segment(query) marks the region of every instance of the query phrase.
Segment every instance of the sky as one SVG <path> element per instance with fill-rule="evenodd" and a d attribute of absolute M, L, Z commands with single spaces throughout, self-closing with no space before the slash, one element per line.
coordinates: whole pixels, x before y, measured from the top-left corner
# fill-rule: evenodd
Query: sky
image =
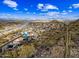
<path fill-rule="evenodd" d="M 23 19 L 30 19 L 34 20 L 39 19 L 78 19 L 79 17 L 79 0 L 0 0 L 0 18 L 8 18 Z"/>

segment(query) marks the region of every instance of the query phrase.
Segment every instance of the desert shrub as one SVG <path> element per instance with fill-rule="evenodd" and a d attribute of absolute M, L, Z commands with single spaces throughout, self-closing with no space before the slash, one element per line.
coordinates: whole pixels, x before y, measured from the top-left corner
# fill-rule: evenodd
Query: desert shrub
<path fill-rule="evenodd" d="M 19 52 L 19 57 L 29 57 L 35 53 L 35 49 L 33 45 L 24 45 L 22 46 L 21 46 L 19 51 L 18 54 Z"/>

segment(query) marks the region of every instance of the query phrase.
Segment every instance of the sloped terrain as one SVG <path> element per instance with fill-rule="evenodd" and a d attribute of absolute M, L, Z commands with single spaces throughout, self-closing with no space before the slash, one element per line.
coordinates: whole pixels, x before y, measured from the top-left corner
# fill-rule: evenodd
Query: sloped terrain
<path fill-rule="evenodd" d="M 20 46 L 15 49 L 11 50 L 13 51 L 8 51 L 8 49 L 5 53 L 1 53 L 0 57 L 1 56 L 2 57 L 14 57 L 19 58 L 17 57 L 22 57 L 26 58 L 24 57 L 33 58 L 52 58 L 50 57 L 54 58 L 58 58 L 69 57 L 79 57 L 79 20 L 75 21 L 72 22 L 72 21 L 68 24 L 64 23 L 66 22 L 62 22 L 54 20 L 53 21 L 45 22 L 30 22 L 27 24 L 29 25 L 24 28 L 26 29 L 22 31 L 27 31 L 28 28 L 29 31 L 33 31 L 35 34 L 36 38 L 33 38 L 35 39 L 31 41 L 28 43 L 24 43 L 23 41 L 23 45 Z"/>

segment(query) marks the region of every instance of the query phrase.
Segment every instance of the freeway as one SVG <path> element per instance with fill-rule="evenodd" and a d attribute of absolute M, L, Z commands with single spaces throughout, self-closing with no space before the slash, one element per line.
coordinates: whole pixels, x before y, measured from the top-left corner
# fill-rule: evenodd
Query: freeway
<path fill-rule="evenodd" d="M 18 32 L 22 33 L 21 32 L 28 27 L 26 26 L 27 24 L 22 25 L 24 26 L 20 26 L 17 28 L 6 32 L 6 31 L 2 33 L 0 33 L 0 38 L 3 38 L 9 35 L 10 33 L 10 35 L 13 34 L 17 34 Z M 1 49 L 3 53 L 5 49 L 6 51 L 6 47 L 11 43 L 14 43 L 12 42 L 22 37 L 21 33 L 20 35 L 15 36 L 14 38 L 9 41 L 4 43 L 0 45 L 0 51 Z"/>
<path fill-rule="evenodd" d="M 0 48 L 1 51 L 0 52 L 3 53 L 6 51 L 9 44 L 14 43 L 12 42 L 22 37 L 20 36 L 13 38 L 12 40 L 1 45 Z"/>
<path fill-rule="evenodd" d="M 27 28 L 28 23 L 27 25 L 27 23 L 22 25 L 17 25 L 17 27 L 16 28 L 7 30 L 0 32 L 0 38 L 3 38 L 11 34 L 15 34 L 15 33 L 23 31 L 26 27 Z"/>
<path fill-rule="evenodd" d="M 18 36 L 12 39 L 12 40 L 5 43 L 1 45 L 0 44 L 0 48 L 2 48 L 15 40 L 23 36 L 20 36 L 22 35 Z"/>

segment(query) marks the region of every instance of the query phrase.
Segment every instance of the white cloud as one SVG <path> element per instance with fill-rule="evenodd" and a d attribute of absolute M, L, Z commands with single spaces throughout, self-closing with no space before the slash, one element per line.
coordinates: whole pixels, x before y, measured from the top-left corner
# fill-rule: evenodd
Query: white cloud
<path fill-rule="evenodd" d="M 37 9 L 42 9 L 44 6 L 44 4 L 39 3 L 37 7 L 39 8 Z"/>
<path fill-rule="evenodd" d="M 45 9 L 57 9 L 57 10 L 59 9 L 55 6 L 50 4 L 47 4 L 45 7 Z"/>
<path fill-rule="evenodd" d="M 72 10 L 64 10 L 60 13 L 63 15 L 64 15 L 68 14 L 72 12 Z"/>
<path fill-rule="evenodd" d="M 69 13 L 65 10 L 64 10 L 60 13 L 63 15 L 65 15 Z"/>
<path fill-rule="evenodd" d="M 49 12 L 46 14 L 49 19 L 58 19 L 60 17 L 61 13 L 60 12 L 52 11 L 54 12 Z"/>
<path fill-rule="evenodd" d="M 54 9 L 58 10 L 58 7 L 55 6 L 50 4 L 43 4 L 39 3 L 37 6 L 39 10 L 40 9 L 42 11 L 48 11 L 49 9 L 53 10 Z"/>
<path fill-rule="evenodd" d="M 26 8 L 23 9 L 26 11 L 28 11 L 28 9 Z"/>
<path fill-rule="evenodd" d="M 72 10 L 64 10 L 60 13 L 63 15 L 64 15 L 68 14 L 72 12 Z"/>
<path fill-rule="evenodd" d="M 48 12 L 47 15 L 50 16 L 56 16 L 60 14 L 59 12 Z"/>
<path fill-rule="evenodd" d="M 49 11 L 46 9 L 42 9 L 40 10 L 44 12 L 45 11 Z"/>
<path fill-rule="evenodd" d="M 36 14 L 34 11 L 33 14 Z"/>
<path fill-rule="evenodd" d="M 67 12 L 63 12 L 60 14 L 64 15 L 69 14 Z"/>
<path fill-rule="evenodd" d="M 72 6 L 70 6 L 69 9 L 72 9 Z"/>
<path fill-rule="evenodd" d="M 68 12 L 72 12 L 72 10 L 68 10 Z"/>
<path fill-rule="evenodd" d="M 12 8 L 16 8 L 18 5 L 15 1 L 9 0 L 4 0 L 3 3 L 7 5 L 7 6 Z"/>
<path fill-rule="evenodd" d="M 64 13 L 67 11 L 65 10 L 61 11 Z"/>
<path fill-rule="evenodd" d="M 27 11 L 26 14 L 30 14 L 31 13 Z"/>
<path fill-rule="evenodd" d="M 16 8 L 12 8 L 17 11 L 19 9 Z"/>
<path fill-rule="evenodd" d="M 79 8 L 79 3 L 75 4 L 71 5 L 75 8 Z"/>
<path fill-rule="evenodd" d="M 63 18 L 67 16 L 68 14 L 69 16 L 69 12 L 68 12 L 64 10 L 65 11 L 59 12 L 54 11 L 52 12 L 47 12 L 46 14 L 48 18 L 50 17 L 54 19 Z"/>
<path fill-rule="evenodd" d="M 56 11 L 51 11 L 53 12 L 48 11 L 48 12 L 43 14 L 47 15 L 48 19 L 50 16 L 51 19 L 55 19 L 62 18 L 60 19 L 64 18 L 63 19 L 70 17 L 67 15 L 71 15 L 72 10 L 63 10 L 62 12 Z"/>

